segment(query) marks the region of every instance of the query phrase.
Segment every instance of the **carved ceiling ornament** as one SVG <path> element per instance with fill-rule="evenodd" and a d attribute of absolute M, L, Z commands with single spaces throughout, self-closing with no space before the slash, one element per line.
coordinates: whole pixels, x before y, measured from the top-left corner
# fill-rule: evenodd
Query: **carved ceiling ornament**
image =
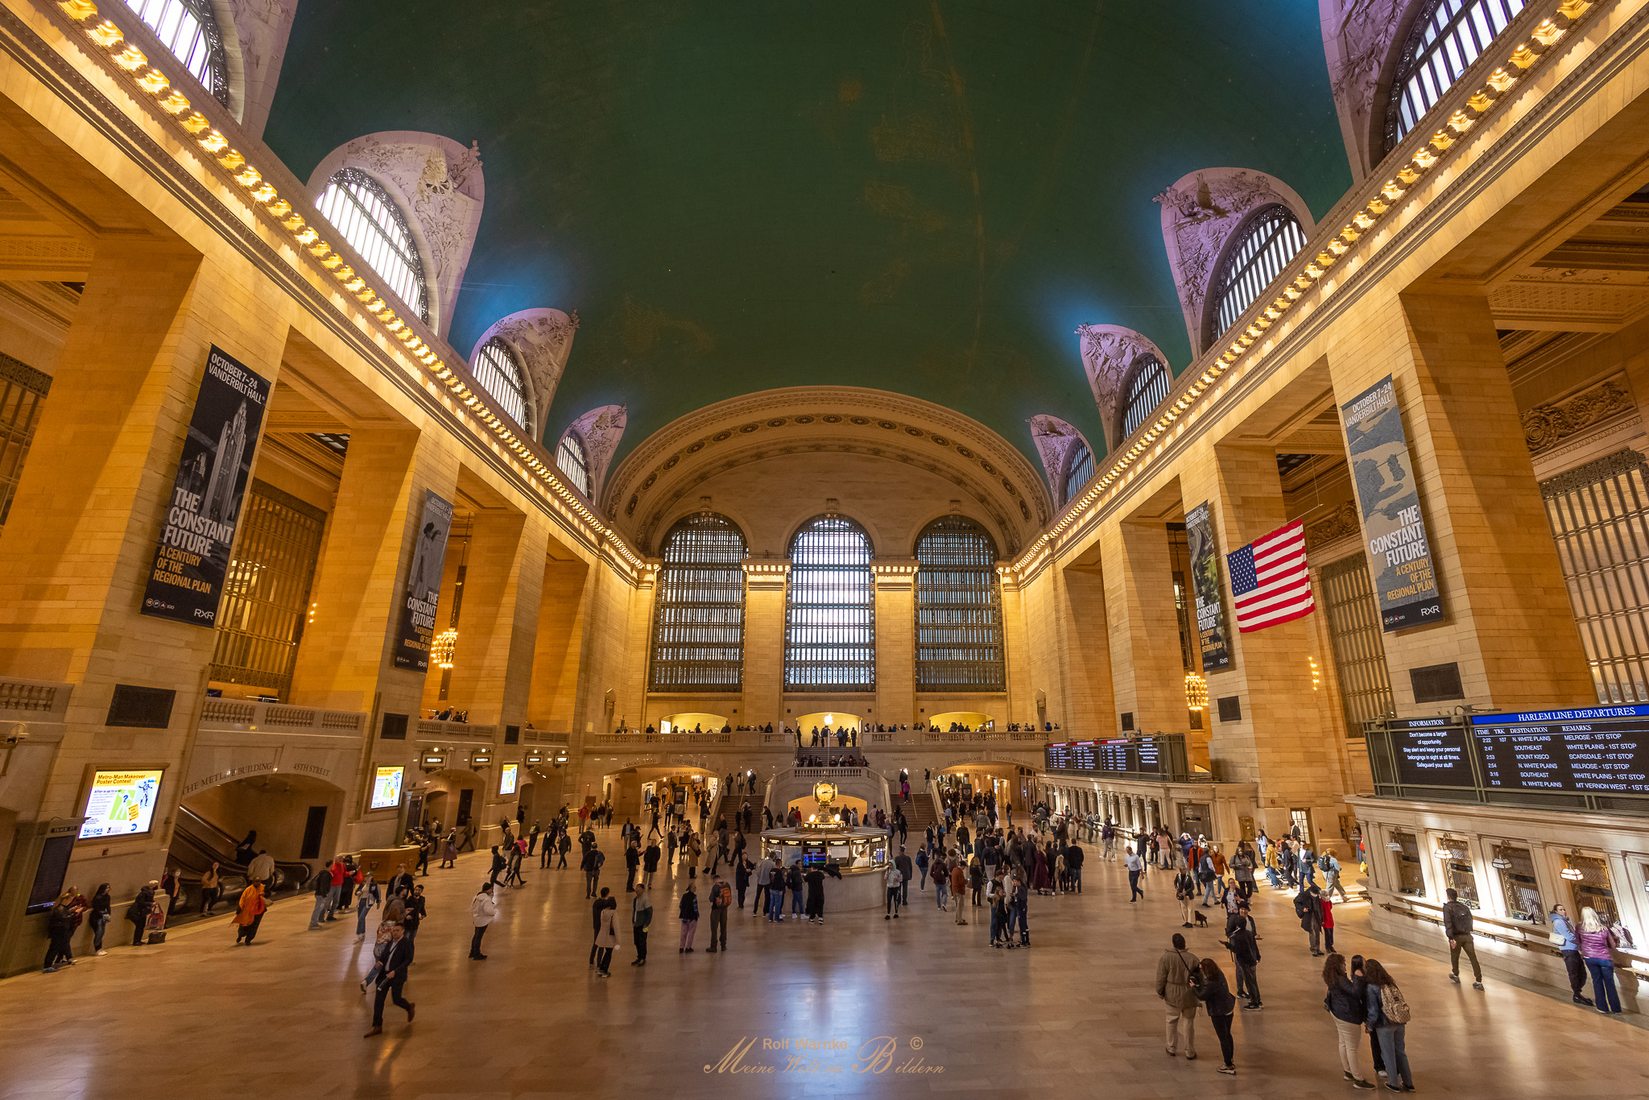
<path fill-rule="evenodd" d="M 524 370 L 529 393 L 528 410 L 529 428 L 535 435 L 543 432 L 542 414 L 550 408 L 560 380 L 565 371 L 580 320 L 576 311 L 569 313 L 554 308 L 533 308 L 510 314 L 491 325 L 476 342 L 468 359 L 472 364 L 481 348 L 492 339 L 499 338 L 511 347 Z"/>
<path fill-rule="evenodd" d="M 1388 82 L 1397 62 L 1393 51 L 1402 47 L 1397 35 L 1412 22 L 1414 10 L 1426 0 L 1318 0 L 1332 94 L 1353 170 L 1359 180 L 1367 176 L 1384 152 L 1375 148 L 1376 136 L 1384 127 L 1376 124 L 1376 112 L 1384 119 L 1382 86 Z"/>
<path fill-rule="evenodd" d="M 1105 448 L 1094 450 L 1096 458 L 1121 437 L 1119 424 L 1124 385 L 1133 366 L 1144 356 L 1152 356 L 1167 369 L 1169 360 L 1152 340 L 1136 330 L 1122 326 L 1083 324 L 1076 329 L 1084 368 L 1108 438 Z"/>
<path fill-rule="evenodd" d="M 211 8 L 227 26 L 223 27 L 225 58 L 230 75 L 231 105 L 246 132 L 255 138 L 262 135 L 273 100 L 297 6 L 299 0 L 219 0 Z"/>
<path fill-rule="evenodd" d="M 1280 203 L 1294 213 L 1309 238 L 1315 227 L 1305 202 L 1291 188 L 1267 174 L 1249 169 L 1218 167 L 1191 172 L 1154 197 L 1161 208 L 1161 223 L 1164 241 L 1195 357 L 1205 350 L 1203 317 L 1208 291 L 1228 242 L 1250 213 L 1263 206 Z"/>
<path fill-rule="evenodd" d="M 1560 401 L 1535 406 L 1523 412 L 1521 419 L 1527 445 L 1531 455 L 1539 455 L 1555 447 L 1579 433 L 1634 410 L 1632 395 L 1624 384 L 1624 377 L 1617 374 Z"/>
<path fill-rule="evenodd" d="M 591 501 L 599 500 L 612 459 L 627 424 L 627 407 L 622 405 L 604 405 L 588 411 L 573 421 L 568 430 L 574 433 L 583 442 L 591 484 Z"/>
<path fill-rule="evenodd" d="M 1361 534 L 1361 521 L 1359 509 L 1355 500 L 1348 499 L 1339 503 L 1331 513 L 1307 524 L 1305 533 L 1308 548 L 1314 550 L 1345 537 Z"/>
<path fill-rule="evenodd" d="M 1042 463 L 1044 473 L 1051 492 L 1057 500 L 1063 488 L 1063 479 L 1069 456 L 1079 445 L 1087 445 L 1092 454 L 1093 447 L 1076 428 L 1060 418 L 1045 414 L 1039 414 L 1029 419 L 1030 432 Z"/>
<path fill-rule="evenodd" d="M 657 499 L 685 481 L 702 480 L 704 470 L 731 448 L 767 443 L 770 433 L 779 432 L 809 449 L 825 449 L 849 440 L 867 445 L 865 454 L 879 447 L 892 459 L 919 454 L 924 462 L 940 457 L 952 479 L 960 475 L 975 493 L 991 497 L 993 514 L 1019 515 L 1010 531 L 1020 545 L 1051 516 L 1051 497 L 1032 463 L 991 429 L 952 410 L 916 398 L 868 388 L 816 386 L 775 389 L 719 402 L 677 419 L 648 437 L 620 463 L 604 492 L 605 513 L 615 520 L 642 523 L 654 512 Z"/>
<path fill-rule="evenodd" d="M 431 306 L 431 326 L 445 336 L 458 292 L 472 252 L 484 202 L 484 181 L 478 142 L 467 147 L 440 135 L 407 131 L 390 131 L 365 135 L 340 146 L 321 161 L 307 183 L 312 195 L 318 198 L 335 172 L 347 166 L 363 170 L 384 186 L 401 205 L 420 249 Z"/>

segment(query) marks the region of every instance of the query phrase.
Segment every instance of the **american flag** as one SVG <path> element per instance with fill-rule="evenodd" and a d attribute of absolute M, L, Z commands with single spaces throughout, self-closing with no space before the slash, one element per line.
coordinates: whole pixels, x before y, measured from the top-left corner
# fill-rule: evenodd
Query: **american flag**
<path fill-rule="evenodd" d="M 1302 617 L 1314 611 L 1314 597 L 1310 582 L 1303 523 L 1295 520 L 1227 556 L 1238 628 L 1240 632 L 1252 632 Z"/>

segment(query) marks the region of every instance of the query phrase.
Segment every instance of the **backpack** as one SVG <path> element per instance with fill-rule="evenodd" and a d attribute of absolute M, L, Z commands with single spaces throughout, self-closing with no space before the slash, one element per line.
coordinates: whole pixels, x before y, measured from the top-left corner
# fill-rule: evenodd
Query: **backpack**
<path fill-rule="evenodd" d="M 1328 872 L 1331 870 L 1331 855 L 1325 854 L 1318 858 L 1318 866 L 1321 871 Z"/>
<path fill-rule="evenodd" d="M 1407 1024 L 1412 1018 L 1411 1010 L 1398 987 L 1393 983 L 1381 987 L 1380 996 L 1381 1011 L 1386 1020 L 1392 1024 Z"/>

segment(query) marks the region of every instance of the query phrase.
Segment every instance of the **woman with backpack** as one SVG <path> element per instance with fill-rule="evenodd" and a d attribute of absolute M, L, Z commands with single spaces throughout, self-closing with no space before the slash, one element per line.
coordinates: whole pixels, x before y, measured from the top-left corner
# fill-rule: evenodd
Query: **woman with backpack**
<path fill-rule="evenodd" d="M 1362 982 L 1352 980 L 1347 973 L 1345 956 L 1331 952 L 1325 961 L 1323 977 L 1327 991 L 1324 1000 L 1324 1007 L 1332 1016 L 1337 1034 L 1339 1056 L 1342 1064 L 1344 1079 L 1358 1089 L 1373 1089 L 1376 1085 L 1360 1076 L 1359 1055 L 1362 1031 L 1367 1019 L 1366 994 Z"/>
<path fill-rule="evenodd" d="M 1411 1011 L 1399 988 L 1377 959 L 1369 958 L 1365 963 L 1366 988 L 1365 1001 L 1368 1029 L 1379 1037 L 1387 1073 L 1387 1088 L 1392 1091 L 1416 1091 L 1405 1049 L 1405 1027 L 1411 1018 Z"/>
<path fill-rule="evenodd" d="M 1194 993 L 1204 1005 L 1218 1038 L 1222 1055 L 1222 1064 L 1217 1072 L 1227 1075 L 1235 1075 L 1232 1021 L 1236 1002 L 1223 973 L 1215 961 L 1204 957 L 1191 972 L 1189 980 Z"/>

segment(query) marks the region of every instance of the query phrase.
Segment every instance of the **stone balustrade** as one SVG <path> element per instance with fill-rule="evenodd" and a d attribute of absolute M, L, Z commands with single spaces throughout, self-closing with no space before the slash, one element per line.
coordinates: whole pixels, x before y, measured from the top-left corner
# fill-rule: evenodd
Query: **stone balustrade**
<path fill-rule="evenodd" d="M 365 712 L 345 711 L 237 699 L 209 698 L 204 704 L 200 724 L 202 730 L 261 731 L 298 734 L 360 736 L 366 733 L 368 716 Z"/>

